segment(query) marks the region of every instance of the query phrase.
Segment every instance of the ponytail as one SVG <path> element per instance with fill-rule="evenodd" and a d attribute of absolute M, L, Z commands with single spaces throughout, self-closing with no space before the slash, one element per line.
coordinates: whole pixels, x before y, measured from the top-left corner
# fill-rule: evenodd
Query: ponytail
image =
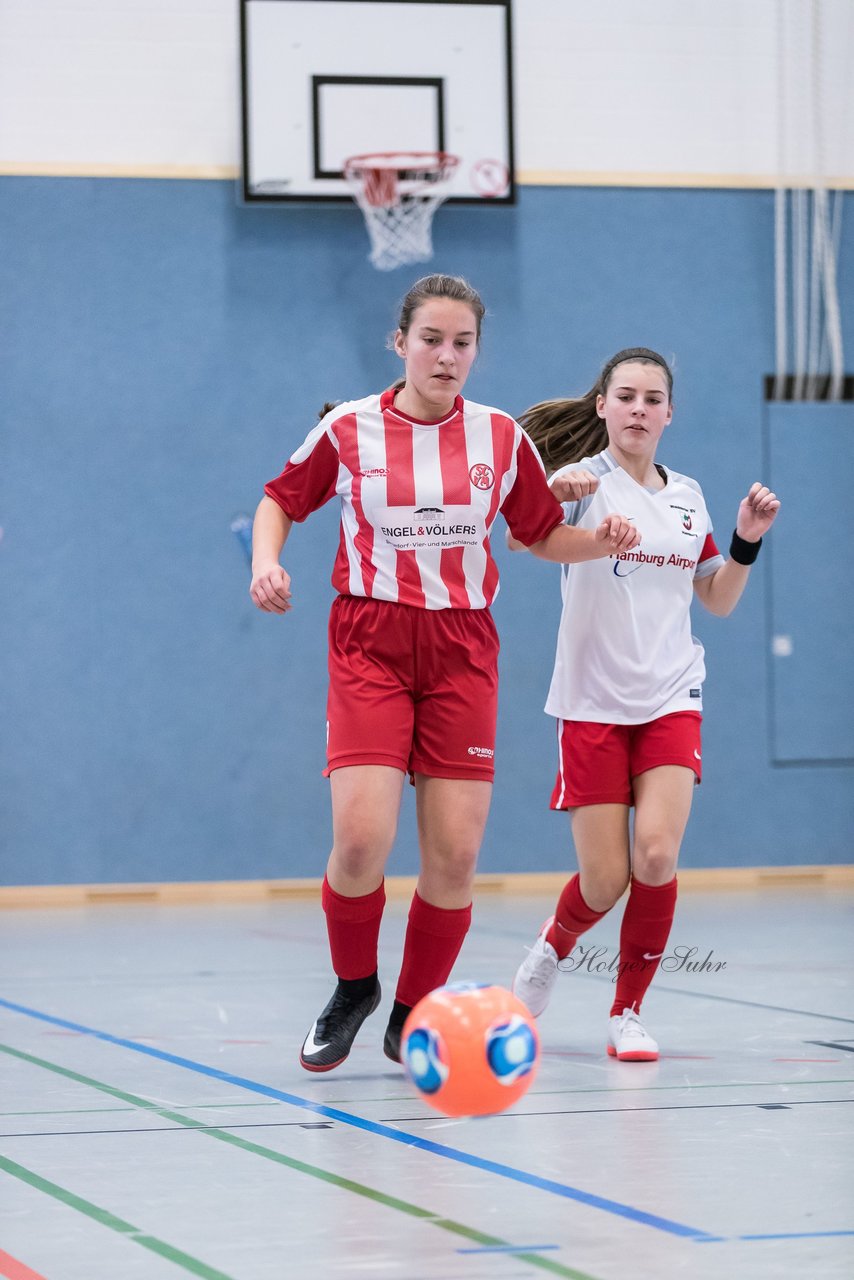
<path fill-rule="evenodd" d="M 582 397 L 574 399 L 555 399 L 536 404 L 520 415 L 519 422 L 528 433 L 539 452 L 547 471 L 551 473 L 568 464 L 602 451 L 607 446 L 608 438 L 604 421 L 595 413 L 598 388 L 594 387 Z"/>

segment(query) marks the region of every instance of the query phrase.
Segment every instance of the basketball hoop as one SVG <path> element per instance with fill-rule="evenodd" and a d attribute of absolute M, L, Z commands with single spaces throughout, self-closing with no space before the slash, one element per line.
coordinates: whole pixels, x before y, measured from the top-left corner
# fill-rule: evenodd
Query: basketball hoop
<path fill-rule="evenodd" d="M 435 210 L 449 196 L 448 181 L 459 162 L 458 157 L 442 152 L 387 152 L 354 156 L 344 161 L 343 171 L 356 201 L 364 215 L 371 243 L 370 261 L 380 270 L 390 270 L 404 264 L 429 260 L 432 255 L 432 220 Z"/>

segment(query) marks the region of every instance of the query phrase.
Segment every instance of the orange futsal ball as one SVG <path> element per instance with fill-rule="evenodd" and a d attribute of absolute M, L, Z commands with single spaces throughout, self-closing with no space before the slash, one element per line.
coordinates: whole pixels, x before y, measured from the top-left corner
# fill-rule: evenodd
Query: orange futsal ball
<path fill-rule="evenodd" d="M 425 1102 L 443 1114 L 451 1117 L 485 1115 L 504 1111 L 525 1094 L 537 1072 L 539 1061 L 539 1036 L 527 1007 L 506 988 L 472 983 L 457 983 L 434 990 L 413 1007 L 402 1030 L 401 1055 L 405 1071 Z"/>

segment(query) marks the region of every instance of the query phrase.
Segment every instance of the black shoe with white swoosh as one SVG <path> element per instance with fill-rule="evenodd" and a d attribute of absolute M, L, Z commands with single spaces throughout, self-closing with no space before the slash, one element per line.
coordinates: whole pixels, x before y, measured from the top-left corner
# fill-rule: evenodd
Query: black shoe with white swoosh
<path fill-rule="evenodd" d="M 377 1009 L 381 999 L 381 988 L 378 979 L 366 995 L 356 996 L 347 991 L 345 985 L 340 982 L 328 1003 L 309 1031 L 300 1054 L 300 1063 L 307 1071 L 322 1072 L 331 1070 L 339 1065 L 347 1058 L 355 1038 L 365 1019 Z"/>

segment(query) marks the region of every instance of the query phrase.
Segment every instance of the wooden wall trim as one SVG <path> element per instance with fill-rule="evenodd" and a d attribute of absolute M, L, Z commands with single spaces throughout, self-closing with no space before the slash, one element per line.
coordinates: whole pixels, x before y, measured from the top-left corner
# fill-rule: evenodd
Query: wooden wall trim
<path fill-rule="evenodd" d="M 538 170 L 521 170 L 515 175 L 519 186 L 605 187 L 725 190 L 729 189 L 772 190 L 778 187 L 811 189 L 820 184 L 814 175 L 740 174 Z M 232 165 L 194 164 L 137 164 L 0 161 L 0 176 L 102 178 L 125 179 L 240 180 L 242 170 Z M 820 185 L 829 191 L 854 189 L 854 175 L 836 175 L 821 179 Z"/>
<path fill-rule="evenodd" d="M 122 904 L 161 905 L 243 903 L 320 897 L 321 878 L 299 879 L 234 881 L 0 886 L 0 909 L 74 907 Z M 788 889 L 854 887 L 854 865 L 762 867 L 686 868 L 678 871 L 680 891 L 756 890 L 779 887 Z M 504 893 L 516 896 L 539 894 L 558 895 L 568 876 L 562 872 L 486 874 L 476 877 L 474 894 Z M 416 877 L 392 876 L 385 880 L 388 897 L 410 897 L 415 888 Z"/>

